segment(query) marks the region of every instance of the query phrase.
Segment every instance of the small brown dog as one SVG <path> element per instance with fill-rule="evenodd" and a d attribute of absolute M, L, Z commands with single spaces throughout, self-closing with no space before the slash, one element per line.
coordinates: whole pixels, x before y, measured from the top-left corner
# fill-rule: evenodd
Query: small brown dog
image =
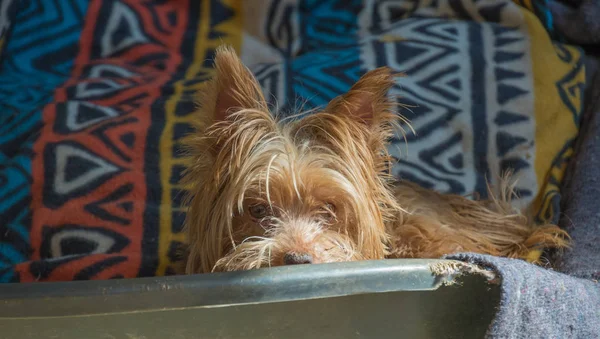
<path fill-rule="evenodd" d="M 257 81 L 231 48 L 221 46 L 215 57 L 216 75 L 202 92 L 197 131 L 187 139 L 190 164 L 184 180 L 191 190 L 186 226 L 189 244 L 186 273 L 243 270 L 290 264 L 320 263 L 389 258 L 436 258 L 455 252 L 474 252 L 511 257 L 525 257 L 531 250 L 567 247 L 568 235 L 554 225 L 535 226 L 527 218 L 510 207 L 511 188 L 506 185 L 497 199 L 476 202 L 457 195 L 443 195 L 406 182 L 395 183 L 389 174 L 390 160 L 386 150 L 388 140 L 398 128 L 402 118 L 395 113 L 392 101 L 387 98 L 387 91 L 393 84 L 393 74 L 385 67 L 367 73 L 345 94 L 331 101 L 323 110 L 300 119 L 278 121 L 273 118 Z"/>

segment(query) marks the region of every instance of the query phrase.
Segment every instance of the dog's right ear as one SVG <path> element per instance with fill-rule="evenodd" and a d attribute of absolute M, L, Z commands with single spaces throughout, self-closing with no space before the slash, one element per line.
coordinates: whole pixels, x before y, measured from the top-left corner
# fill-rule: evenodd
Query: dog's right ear
<path fill-rule="evenodd" d="M 393 114 L 388 114 L 394 111 L 394 107 L 395 103 L 388 97 L 388 92 L 393 86 L 395 82 L 394 78 L 400 76 L 387 67 L 382 67 L 370 71 L 365 74 L 352 86 L 348 92 L 333 99 L 326 107 L 325 111 L 336 114 L 348 114 L 371 127 L 378 127 L 373 125 L 388 123 L 397 119 Z"/>
<path fill-rule="evenodd" d="M 207 82 L 205 87 L 199 93 L 199 101 L 203 113 L 211 117 L 213 122 L 223 121 L 229 118 L 231 114 L 243 109 L 252 109 L 268 111 L 266 102 L 260 86 L 258 82 L 250 71 L 242 62 L 232 47 L 226 45 L 222 45 L 217 48 L 214 61 L 215 74 L 212 79 Z"/>

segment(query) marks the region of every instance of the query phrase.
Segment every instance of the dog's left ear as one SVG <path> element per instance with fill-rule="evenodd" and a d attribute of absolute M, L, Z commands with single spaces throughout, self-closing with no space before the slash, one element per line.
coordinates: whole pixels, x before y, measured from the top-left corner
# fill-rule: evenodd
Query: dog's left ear
<path fill-rule="evenodd" d="M 354 84 L 348 92 L 332 100 L 327 106 L 325 111 L 336 114 L 348 114 L 353 116 L 370 126 L 381 123 L 389 117 L 389 113 L 393 108 L 393 103 L 388 97 L 387 93 L 394 84 L 394 77 L 400 75 L 394 74 L 388 67 L 381 67 L 366 73 Z"/>

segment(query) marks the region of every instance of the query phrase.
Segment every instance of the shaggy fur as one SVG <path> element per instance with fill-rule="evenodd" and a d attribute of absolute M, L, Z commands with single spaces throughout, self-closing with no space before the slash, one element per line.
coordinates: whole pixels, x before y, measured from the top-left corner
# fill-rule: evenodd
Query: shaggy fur
<path fill-rule="evenodd" d="M 386 67 L 366 73 L 346 94 L 331 101 L 323 110 L 302 118 L 279 120 L 273 118 L 257 81 L 229 47 L 220 47 L 215 56 L 216 75 L 201 92 L 196 132 L 186 139 L 190 163 L 184 179 L 190 190 L 186 228 L 189 243 L 186 273 L 193 273 L 250 269 L 288 264 L 317 263 L 373 259 L 418 257 L 436 258 L 446 254 L 465 251 L 512 257 L 523 257 L 533 249 L 566 247 L 568 235 L 554 225 L 535 226 L 528 219 L 510 207 L 511 187 L 505 186 L 498 198 L 487 201 L 473 201 L 457 195 L 443 195 L 406 182 L 394 182 L 390 174 L 390 158 L 386 150 L 388 141 L 403 121 L 386 95 L 395 77 Z"/>

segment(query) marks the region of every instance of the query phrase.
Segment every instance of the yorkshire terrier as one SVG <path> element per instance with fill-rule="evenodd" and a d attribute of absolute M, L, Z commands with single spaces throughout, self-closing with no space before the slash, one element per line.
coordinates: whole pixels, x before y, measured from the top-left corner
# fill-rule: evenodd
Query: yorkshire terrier
<path fill-rule="evenodd" d="M 396 181 L 390 173 L 391 160 L 387 151 L 388 141 L 399 129 L 404 120 L 395 111 L 394 100 L 389 99 L 387 93 L 394 83 L 394 74 L 386 67 L 367 72 L 347 93 L 332 100 L 323 110 L 295 118 L 277 119 L 273 117 L 258 82 L 230 47 L 219 47 L 215 57 L 215 75 L 201 92 L 196 131 L 187 138 L 189 166 L 183 180 L 190 190 L 186 228 L 188 239 L 186 273 L 245 270 L 271 266 L 395 258 L 437 258 L 457 252 L 472 252 L 524 259 L 531 251 L 550 248 L 559 249 L 568 246 L 568 235 L 555 225 L 536 225 L 527 217 L 511 207 L 511 186 L 504 183 L 499 195 L 488 200 L 471 200 L 462 196 L 441 194 L 404 181 Z"/>

